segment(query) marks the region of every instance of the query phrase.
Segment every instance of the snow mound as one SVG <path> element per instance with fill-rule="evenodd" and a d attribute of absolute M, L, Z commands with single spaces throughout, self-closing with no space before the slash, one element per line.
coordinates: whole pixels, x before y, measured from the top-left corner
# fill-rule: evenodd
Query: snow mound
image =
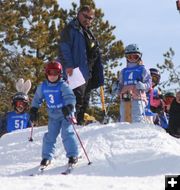
<path fill-rule="evenodd" d="M 84 127 L 76 126 L 76 129 L 82 141 L 90 160 L 94 163 L 89 166 L 88 162 L 79 143 L 80 154 L 82 157 L 70 178 L 74 183 L 68 183 L 63 184 L 64 189 L 81 189 L 86 182 L 91 184 L 89 188 L 104 189 L 128 188 L 128 190 L 134 187 L 133 183 L 140 188 L 137 189 L 147 189 L 156 188 L 163 189 L 164 185 L 164 175 L 175 174 L 180 173 L 180 140 L 172 137 L 165 132 L 164 129 L 154 125 L 137 123 L 133 124 L 123 123 L 112 123 L 107 125 L 93 124 Z M 29 177 L 30 174 L 36 172 L 41 159 L 42 136 L 47 130 L 47 126 L 44 126 L 34 129 L 33 142 L 29 142 L 28 138 L 30 134 L 30 129 L 25 129 L 4 135 L 0 140 L 0 184 L 5 184 L 9 185 L 9 189 L 15 188 L 9 181 L 14 181 L 18 188 L 19 189 L 23 188 L 27 190 L 33 187 L 33 184 L 37 188 L 43 186 L 45 190 L 48 186 L 47 184 L 48 176 L 51 176 L 55 181 L 60 178 L 64 178 L 64 176 L 58 175 L 64 170 L 67 159 L 65 156 L 65 152 L 61 142 L 61 138 L 58 136 L 56 154 L 52 164 L 43 176 L 34 177 Z M 41 179 L 41 186 L 37 185 L 32 178 Z M 28 185 L 23 183 L 23 182 L 27 177 L 32 183 Z M 55 182 L 51 184 L 54 189 L 60 185 Z M 143 184 L 139 185 L 143 180 Z M 152 185 L 152 181 L 154 181 L 154 185 Z M 4 189 L 8 189 L 6 185 Z M 149 188 L 149 183 L 151 184 Z M 112 186 L 112 188 L 107 187 Z"/>

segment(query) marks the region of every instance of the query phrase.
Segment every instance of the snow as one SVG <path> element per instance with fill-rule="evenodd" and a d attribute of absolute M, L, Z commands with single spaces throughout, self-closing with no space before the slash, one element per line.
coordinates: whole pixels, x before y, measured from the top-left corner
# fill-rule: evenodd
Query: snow
<path fill-rule="evenodd" d="M 83 189 L 90 190 L 94 189 L 99 190 L 147 190 L 153 189 L 160 190 L 165 190 L 165 175 L 175 175 L 180 174 L 180 140 L 170 136 L 160 127 L 148 124 L 144 124 L 138 123 L 134 124 L 122 123 L 111 123 L 106 125 L 92 124 L 84 127 L 76 126 L 76 129 L 81 139 L 86 150 L 92 165 L 87 165 L 88 162 L 79 143 L 80 154 L 82 157 L 79 161 L 77 166 L 70 175 L 64 176 L 60 174 L 65 168 L 67 161 L 60 137 L 58 137 L 56 154 L 51 166 L 45 171 L 44 175 L 34 176 L 28 176 L 37 172 L 38 166 L 41 160 L 42 135 L 47 131 L 47 125 L 34 129 L 33 142 L 29 142 L 28 138 L 30 134 L 30 129 L 25 129 L 4 135 L 0 140 L 0 190 L 47 190 L 79 190 Z"/>

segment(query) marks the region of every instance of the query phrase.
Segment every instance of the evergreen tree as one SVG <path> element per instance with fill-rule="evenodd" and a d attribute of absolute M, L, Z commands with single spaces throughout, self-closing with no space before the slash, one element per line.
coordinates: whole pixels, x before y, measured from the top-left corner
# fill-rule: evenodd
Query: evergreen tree
<path fill-rule="evenodd" d="M 17 56 L 20 55 L 20 62 L 24 62 L 24 69 L 30 68 L 28 77 L 33 77 L 33 82 L 41 81 L 43 66 L 44 68 L 43 62 L 45 62 L 56 57 L 57 53 L 57 43 L 59 35 L 58 29 L 56 25 L 56 21 L 60 20 L 61 12 L 58 5 L 56 0 L 18 0 L 16 1 L 1 1 L 1 11 L 2 17 L 0 18 L 0 22 L 4 24 L 1 28 L 1 34 L 4 34 L 2 38 L 3 38 L 2 43 L 5 48 L 9 50 L 10 49 L 15 52 Z"/>
<path fill-rule="evenodd" d="M 176 91 L 176 86 L 180 87 L 180 65 L 176 66 L 175 65 L 173 61 L 173 56 L 174 58 L 175 53 L 172 48 L 168 48 L 170 49 L 165 53 L 163 54 L 164 58 L 164 63 L 162 64 L 157 64 L 157 66 L 159 69 L 161 73 L 161 74 L 166 73 L 166 80 L 160 83 L 165 92 L 166 90 L 164 89 L 168 89 L 170 88 Z"/>
<path fill-rule="evenodd" d="M 25 79 L 31 79 L 33 85 L 33 89 L 44 77 L 44 62 L 46 62 L 57 57 L 58 46 L 59 30 L 60 30 L 59 26 L 62 25 L 63 21 L 61 18 L 65 18 L 65 14 L 62 16 L 63 13 L 58 4 L 56 0 L 11 0 L 7 1 L 3 0 L 0 3 L 0 49 L 1 47 L 0 64 L 1 64 L 0 71 L 2 73 L 1 82 L 5 87 L 5 91 L 10 93 L 12 96 L 16 91 L 14 87 L 16 80 L 21 77 Z M 5 97 L 7 101 L 12 97 L 10 96 L 0 97 L 1 105 L 4 101 Z M 3 111 L 10 108 L 10 103 L 5 109 L 3 105 L 0 110 Z M 31 93 L 34 91 L 31 89 Z"/>
<path fill-rule="evenodd" d="M 16 92 L 14 87 L 16 80 L 21 77 L 25 79 L 31 79 L 32 83 L 32 89 L 29 94 L 33 95 L 33 90 L 38 83 L 44 79 L 44 63 L 50 60 L 58 58 L 58 43 L 60 36 L 61 29 L 69 22 L 69 20 L 76 16 L 79 7 L 74 3 L 72 3 L 72 8 L 68 10 L 61 8 L 56 0 L 8 0 L 10 1 L 2 0 L 0 2 L 0 62 L 1 83 L 6 93 L 10 95 L 0 97 L 1 106 L 0 110 L 3 111 L 8 109 L 9 111 L 11 105 L 5 106 L 4 102 L 9 102 L 12 95 Z M 100 43 L 100 48 L 102 52 L 102 56 L 105 73 L 105 91 L 106 99 L 108 102 L 109 93 L 109 89 L 111 85 L 111 79 L 117 74 L 113 71 L 118 65 L 119 60 L 123 55 L 124 48 L 121 40 L 117 41 L 115 35 L 112 34 L 116 26 L 111 26 L 109 22 L 103 20 L 104 15 L 101 9 L 95 7 L 94 1 L 90 0 L 81 0 L 80 5 L 87 4 L 92 5 L 95 9 L 95 20 L 92 29 L 96 37 Z M 99 100 L 99 91 L 92 92 L 92 103 L 96 105 Z"/>

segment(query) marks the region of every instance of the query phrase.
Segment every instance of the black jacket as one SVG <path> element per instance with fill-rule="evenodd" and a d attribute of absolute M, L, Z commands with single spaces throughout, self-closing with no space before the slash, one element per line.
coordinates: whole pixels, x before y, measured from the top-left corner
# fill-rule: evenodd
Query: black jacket
<path fill-rule="evenodd" d="M 6 124 L 7 123 L 6 120 L 6 114 L 2 115 L 0 115 L 0 139 L 1 137 L 2 136 L 7 133 Z"/>
<path fill-rule="evenodd" d="M 174 99 L 171 105 L 169 112 L 169 121 L 168 132 L 173 136 L 174 136 L 178 138 L 180 138 L 180 103 L 178 103 L 177 104 L 176 99 Z"/>

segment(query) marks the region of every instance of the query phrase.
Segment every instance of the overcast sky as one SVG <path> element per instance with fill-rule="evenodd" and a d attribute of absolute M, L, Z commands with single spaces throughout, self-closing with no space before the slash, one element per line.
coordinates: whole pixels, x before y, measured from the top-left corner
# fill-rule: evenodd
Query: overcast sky
<path fill-rule="evenodd" d="M 95 0 L 96 6 L 97 8 L 101 8 L 105 14 L 104 19 L 109 21 L 111 25 L 116 26 L 114 33 L 118 40 L 122 40 L 125 45 L 132 43 L 137 43 L 141 49 L 143 53 L 143 57 L 144 63 L 148 68 L 153 67 L 158 63 L 162 63 L 164 60 L 163 55 L 171 46 L 175 52 L 174 61 L 178 66 L 180 62 L 180 14 L 176 8 L 176 0 L 110 0 Z M 64 8 L 70 8 L 73 1 L 79 4 L 79 0 L 60 0 L 60 6 Z M 125 63 L 124 58 L 121 62 Z"/>

